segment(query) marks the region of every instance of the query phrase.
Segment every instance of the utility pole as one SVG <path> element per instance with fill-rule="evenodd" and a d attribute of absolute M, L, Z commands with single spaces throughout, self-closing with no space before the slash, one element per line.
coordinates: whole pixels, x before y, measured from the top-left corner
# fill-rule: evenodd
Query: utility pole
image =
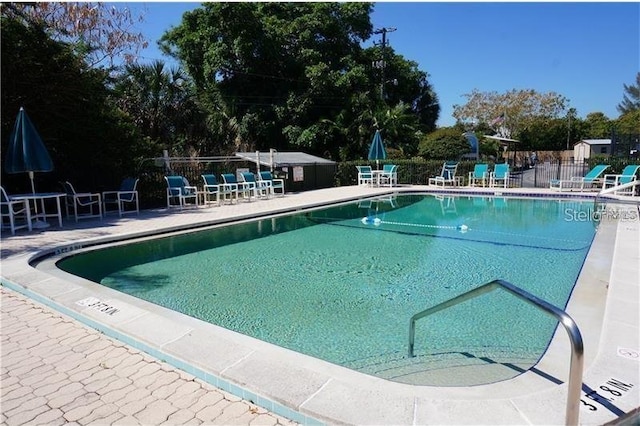
<path fill-rule="evenodd" d="M 374 43 L 374 45 L 381 45 L 381 61 L 374 62 L 374 66 L 381 68 L 381 97 L 384 102 L 385 98 L 385 69 L 386 65 L 385 58 L 385 53 L 387 42 L 386 33 L 396 31 L 395 27 L 387 27 L 383 28 L 374 30 L 374 34 L 382 34 L 382 39 L 381 43 Z"/>
<path fill-rule="evenodd" d="M 566 149 L 569 150 L 570 148 L 570 142 L 571 122 L 571 118 L 574 113 L 575 113 L 575 109 L 573 108 L 569 108 L 567 115 L 568 119 L 567 138 L 567 144 Z"/>

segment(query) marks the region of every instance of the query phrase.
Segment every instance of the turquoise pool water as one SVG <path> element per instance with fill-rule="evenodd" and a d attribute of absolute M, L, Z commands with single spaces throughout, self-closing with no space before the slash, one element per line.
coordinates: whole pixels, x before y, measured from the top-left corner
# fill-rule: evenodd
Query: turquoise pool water
<path fill-rule="evenodd" d="M 593 205 L 576 201 L 474 197 L 437 197 L 430 195 L 402 195 L 390 199 L 368 200 L 322 209 L 113 247 L 69 257 L 57 263 L 60 268 L 111 288 L 249 336 L 389 380 L 426 385 L 470 385 L 508 379 L 533 366 L 542 355 L 556 327 L 556 321 L 505 292 L 496 291 L 419 321 L 416 330 L 416 358 L 406 358 L 409 321 L 413 314 L 497 278 L 504 279 L 561 308 L 566 305 L 596 230 L 590 221 L 576 220 L 575 212 L 588 211 Z"/>

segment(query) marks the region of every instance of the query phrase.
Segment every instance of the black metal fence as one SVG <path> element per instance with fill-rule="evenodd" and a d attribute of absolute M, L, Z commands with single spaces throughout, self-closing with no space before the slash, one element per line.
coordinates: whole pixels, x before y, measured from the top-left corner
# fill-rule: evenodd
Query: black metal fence
<path fill-rule="evenodd" d="M 412 160 L 388 160 L 379 163 L 363 161 L 342 162 L 334 164 L 306 164 L 294 174 L 294 167 L 280 168 L 274 172 L 285 180 L 286 192 L 298 192 L 330 187 L 355 185 L 357 181 L 357 172 L 356 165 L 370 165 L 374 168 L 381 168 L 385 163 L 398 165 L 398 184 L 426 185 L 429 178 L 440 174 L 443 161 L 414 159 Z M 227 160 L 203 161 L 196 160 L 172 162 L 169 170 L 161 161 L 147 161 L 141 167 L 138 174 L 140 178 L 139 189 L 142 208 L 159 207 L 166 204 L 166 183 L 163 177 L 169 174 L 181 175 L 187 178 L 192 185 L 202 186 L 201 174 L 212 173 L 218 176 L 223 173 L 234 173 L 239 169 L 246 169 L 255 173 L 256 167 L 254 162 L 231 158 Z M 570 161 L 551 160 L 539 162 L 535 165 L 511 169 L 509 186 L 527 188 L 549 188 L 550 181 L 554 179 L 570 179 L 575 176 L 584 176 L 594 165 L 603 163 L 611 165 L 605 173 L 620 173 L 627 164 L 631 164 L 633 160 L 622 158 L 592 158 L 583 163 L 574 163 Z M 460 161 L 456 175 L 462 176 L 465 185 L 468 176 L 476 163 L 472 161 Z M 493 164 L 490 164 L 489 170 L 493 170 Z"/>

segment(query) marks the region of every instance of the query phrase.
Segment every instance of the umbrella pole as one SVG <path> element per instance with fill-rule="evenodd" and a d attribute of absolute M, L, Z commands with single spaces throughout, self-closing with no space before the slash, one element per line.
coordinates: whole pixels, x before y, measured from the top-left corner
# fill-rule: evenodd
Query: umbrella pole
<path fill-rule="evenodd" d="M 33 171 L 29 171 L 28 173 L 31 183 L 32 192 L 35 196 L 34 176 L 34 172 Z M 37 209 L 37 204 L 36 206 L 36 211 Z"/>

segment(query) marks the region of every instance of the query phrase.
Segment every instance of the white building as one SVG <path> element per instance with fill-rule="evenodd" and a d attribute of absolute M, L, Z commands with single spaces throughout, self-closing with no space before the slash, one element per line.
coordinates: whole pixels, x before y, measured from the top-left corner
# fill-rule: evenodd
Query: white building
<path fill-rule="evenodd" d="M 596 155 L 611 155 L 611 139 L 586 139 L 578 142 L 574 145 L 574 151 L 573 155 L 575 163 L 583 163 L 584 160 Z"/>

